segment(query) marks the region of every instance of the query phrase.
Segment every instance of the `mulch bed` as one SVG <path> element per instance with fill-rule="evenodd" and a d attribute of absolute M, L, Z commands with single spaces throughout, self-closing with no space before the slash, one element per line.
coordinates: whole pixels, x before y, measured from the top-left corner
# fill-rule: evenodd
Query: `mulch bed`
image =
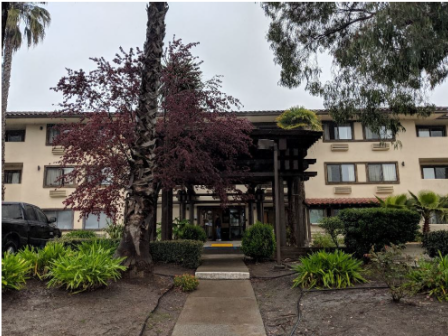
<path fill-rule="evenodd" d="M 433 336 L 446 336 L 448 329 L 448 302 L 441 302 L 428 298 L 423 294 L 404 299 L 399 303 L 393 303 L 387 289 L 377 289 L 375 290 L 356 290 L 329 292 L 306 293 L 301 300 L 302 319 L 296 331 L 295 335 L 325 336 L 344 335 L 354 336 L 358 335 L 381 336 L 389 335 L 398 336 L 425 336 L 429 334 Z M 276 335 L 289 335 L 297 319 L 297 302 L 301 291 L 297 288 L 292 289 L 293 275 L 270 280 L 252 279 L 252 283 L 268 336 Z M 273 271 L 274 262 L 256 264 L 248 262 L 251 274 L 257 276 L 274 276 L 285 274 L 291 271 L 279 272 Z M 367 286 L 379 286 L 384 285 L 371 276 L 371 281 Z"/>
<path fill-rule="evenodd" d="M 28 280 L 26 289 L 19 291 L 9 291 L 2 294 L 2 334 L 10 336 L 39 336 L 118 335 L 139 335 L 147 315 L 155 306 L 159 297 L 172 283 L 172 278 L 158 275 L 152 275 L 143 279 L 122 279 L 108 286 L 95 291 L 76 294 L 71 294 L 61 289 L 46 289 L 46 283 L 34 279 Z M 149 319 L 143 335 L 147 336 L 160 335 L 170 335 L 188 295 L 178 290 L 172 290 L 162 298 L 158 308 L 154 315 Z M 172 275 L 195 272 L 175 265 L 160 264 L 155 266 L 154 272 L 164 274 Z"/>

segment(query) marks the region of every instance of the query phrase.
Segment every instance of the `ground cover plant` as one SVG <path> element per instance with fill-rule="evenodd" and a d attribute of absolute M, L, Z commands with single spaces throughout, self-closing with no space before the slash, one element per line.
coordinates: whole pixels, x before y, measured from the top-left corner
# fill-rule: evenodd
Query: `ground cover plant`
<path fill-rule="evenodd" d="M 186 292 L 190 292 L 196 290 L 199 284 L 199 280 L 193 275 L 189 274 L 182 274 L 184 275 L 179 275 L 174 277 L 174 286 L 181 289 L 182 291 Z"/>
<path fill-rule="evenodd" d="M 30 262 L 24 259 L 18 254 L 13 254 L 5 252 L 2 259 L 2 290 L 12 289 L 15 290 L 19 290 L 23 288 L 28 278 L 28 274 L 31 267 Z"/>
<path fill-rule="evenodd" d="M 71 254 L 72 251 L 70 247 L 66 247 L 61 243 L 48 243 L 44 248 L 40 249 L 36 249 L 33 247 L 26 246 L 24 249 L 18 252 L 18 255 L 25 260 L 29 262 L 30 266 L 29 272 L 31 276 L 36 276 L 40 278 L 44 277 L 48 271 L 52 261 L 56 260 L 61 256 L 68 254 Z"/>
<path fill-rule="evenodd" d="M 71 238 L 94 238 L 98 236 L 94 233 L 96 232 L 85 230 L 74 230 L 76 231 L 71 231 L 64 235 L 64 237 Z"/>
<path fill-rule="evenodd" d="M 358 260 L 350 255 L 339 250 L 330 253 L 323 251 L 316 252 L 306 257 L 300 259 L 301 263 L 293 267 L 293 270 L 297 272 L 297 276 L 293 281 L 293 287 L 318 288 L 334 288 L 343 288 L 351 286 L 357 283 L 362 283 L 367 281 L 363 276 L 364 269 L 362 267 L 362 261 Z"/>
<path fill-rule="evenodd" d="M 257 222 L 248 229 L 245 232 L 242 239 L 241 248 L 242 252 L 247 256 L 251 257 L 256 261 L 264 259 L 268 259 L 272 257 L 275 251 L 276 247 L 276 240 L 274 232 L 272 225 L 268 224 L 264 224 L 260 222 Z"/>
<path fill-rule="evenodd" d="M 430 257 L 434 257 L 438 255 L 439 251 L 443 255 L 448 255 L 448 231 L 442 230 L 440 231 L 430 232 L 423 235 L 422 241 L 422 245 L 425 249 L 427 253 Z"/>

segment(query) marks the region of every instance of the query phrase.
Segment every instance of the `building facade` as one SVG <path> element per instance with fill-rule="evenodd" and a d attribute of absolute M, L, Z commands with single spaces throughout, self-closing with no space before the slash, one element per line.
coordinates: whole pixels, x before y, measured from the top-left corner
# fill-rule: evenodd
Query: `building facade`
<path fill-rule="evenodd" d="M 311 232 L 317 230 L 316 224 L 323 217 L 335 215 L 342 208 L 371 206 L 377 196 L 382 198 L 410 191 L 416 193 L 422 190 L 430 190 L 442 195 L 448 195 L 448 108 L 439 107 L 429 118 L 421 119 L 404 116 L 401 121 L 406 130 L 394 139 L 385 128 L 377 135 L 357 121 L 337 126 L 324 109 L 315 111 L 322 121 L 324 131 L 322 138 L 307 151 L 307 159 L 315 159 L 316 163 L 309 168 L 318 174 L 305 182 L 305 194 L 306 218 Z M 60 175 L 73 168 L 62 168 L 57 164 L 64 148 L 52 147 L 52 140 L 55 135 L 52 125 L 62 122 L 59 118 L 54 118 L 51 113 L 35 112 L 9 112 L 7 116 L 5 157 L 5 201 L 19 201 L 34 204 L 41 208 L 50 216 L 56 217 L 58 226 L 63 230 L 85 229 L 100 230 L 106 225 L 107 216 L 80 218 L 79 212 L 64 208 L 62 201 L 75 186 L 55 182 Z M 227 232 L 229 239 L 239 239 L 257 210 L 253 203 L 236 203 L 223 210 L 219 205 L 219 201 L 201 192 L 194 203 L 186 204 L 190 217 L 196 224 L 203 226 L 212 240 L 214 235 L 213 222 L 217 216 L 221 217 L 223 233 Z M 248 118 L 256 128 L 275 128 L 275 118 L 284 111 L 247 111 L 237 113 L 242 118 Z M 272 223 L 274 219 L 271 185 L 259 185 L 265 192 L 262 221 Z M 432 230 L 448 228 L 436 215 L 432 220 Z M 181 216 L 179 204 L 174 199 L 173 218 Z M 157 218 L 162 217 L 160 204 Z M 392 143 L 402 143 L 396 149 Z M 239 189 L 246 191 L 242 184 Z"/>

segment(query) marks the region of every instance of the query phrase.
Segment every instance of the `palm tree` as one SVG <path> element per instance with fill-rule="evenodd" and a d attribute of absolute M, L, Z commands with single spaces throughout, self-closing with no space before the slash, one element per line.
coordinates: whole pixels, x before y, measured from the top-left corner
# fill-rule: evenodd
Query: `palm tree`
<path fill-rule="evenodd" d="M 49 24 L 51 20 L 49 12 L 45 9 L 29 2 L 11 2 L 7 11 L 2 12 L 2 17 L 6 17 L 6 22 L 3 40 L 4 46 L 3 53 L 2 76 L 2 166 L 4 168 L 5 158 L 5 135 L 6 115 L 8 98 L 10 85 L 12 57 L 14 52 L 20 48 L 23 42 L 23 37 L 26 41 L 28 47 L 36 45 L 43 40 L 45 33 L 45 29 Z M 2 198 L 4 199 L 3 172 L 4 172 L 2 167 Z"/>
<path fill-rule="evenodd" d="M 418 196 L 409 191 L 411 198 L 408 202 L 409 208 L 413 209 L 420 213 L 424 220 L 423 233 L 428 233 L 430 230 L 430 220 L 431 216 L 435 213 L 441 214 L 443 217 L 447 218 L 448 214 L 448 201 L 446 197 L 440 196 L 433 192 L 429 191 L 422 191 L 418 193 Z"/>
<path fill-rule="evenodd" d="M 129 268 L 131 275 L 151 270 L 152 259 L 150 253 L 149 242 L 152 218 L 157 205 L 154 201 L 157 191 L 153 183 L 154 179 L 155 159 L 154 151 L 156 146 L 156 127 L 158 107 L 158 99 L 162 66 L 163 41 L 165 34 L 165 17 L 168 10 L 167 2 L 149 3 L 147 10 L 147 23 L 146 40 L 144 46 L 144 56 L 142 62 L 142 79 L 138 107 L 136 112 L 137 116 L 135 131 L 137 135 L 136 140 L 130 147 L 131 160 L 129 160 L 130 168 L 130 178 L 125 215 L 125 226 L 124 233 L 117 252 L 119 256 L 127 257 L 125 263 Z"/>
<path fill-rule="evenodd" d="M 379 202 L 380 207 L 387 208 L 391 208 L 402 209 L 407 207 L 407 202 L 408 200 L 406 194 L 402 194 L 394 196 L 390 196 L 383 200 L 377 196 L 375 196 Z"/>

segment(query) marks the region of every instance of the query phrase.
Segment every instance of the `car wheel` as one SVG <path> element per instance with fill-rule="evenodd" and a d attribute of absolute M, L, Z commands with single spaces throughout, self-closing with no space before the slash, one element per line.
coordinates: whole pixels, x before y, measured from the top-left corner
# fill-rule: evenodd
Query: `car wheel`
<path fill-rule="evenodd" d="M 18 247 L 15 241 L 11 240 L 8 240 L 5 245 L 4 247 L 4 251 L 11 253 L 16 253 L 18 251 Z"/>

